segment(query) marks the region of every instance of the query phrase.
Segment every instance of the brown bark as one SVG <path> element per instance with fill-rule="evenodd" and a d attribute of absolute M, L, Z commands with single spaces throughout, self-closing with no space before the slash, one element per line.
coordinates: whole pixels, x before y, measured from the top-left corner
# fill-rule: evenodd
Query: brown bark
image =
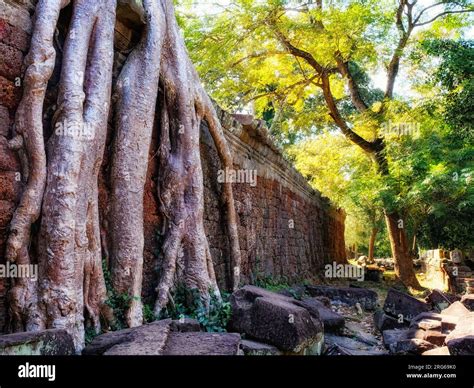
<path fill-rule="evenodd" d="M 144 28 L 140 42 L 129 56 L 119 77 L 116 90 L 115 130 L 111 157 L 109 231 L 102 230 L 98 204 L 98 177 L 105 146 L 112 85 L 113 46 L 116 0 L 74 0 L 71 18 L 64 45 L 56 114 L 53 120 L 57 127 L 48 142 L 46 157 L 42 124 L 42 112 L 46 87 L 54 67 L 53 37 L 60 10 L 68 1 L 40 0 L 37 6 L 30 52 L 27 57 L 24 95 L 16 119 L 17 133 L 10 146 L 17 148 L 24 144 L 28 162 L 22 167 L 29 172 L 26 189 L 12 222 L 7 251 L 8 260 L 29 264 L 31 225 L 41 217 L 38 245 L 39 282 L 37 286 L 26 280 L 19 279 L 10 290 L 12 330 L 36 330 L 44 328 L 64 328 L 71 332 L 78 352 L 84 344 L 84 324 L 100 331 L 102 318 L 112 316 L 106 304 L 106 290 L 102 269 L 103 247 L 108 247 L 106 255 L 110 264 L 114 291 L 132 298 L 126 312 L 127 325 L 134 326 L 142 324 L 141 290 L 143 259 L 143 199 L 150 143 L 156 114 L 160 127 L 161 142 L 159 155 L 160 173 L 159 197 L 166 220 L 166 232 L 163 247 L 163 272 L 157 288 L 156 313 L 160 312 L 167 304 L 171 288 L 180 281 L 189 289 L 197 289 L 204 303 L 209 303 L 211 293 L 220 296 L 203 223 L 203 180 L 199 146 L 200 122 L 206 119 L 224 167 L 232 167 L 232 158 L 211 101 L 203 89 L 187 53 L 175 19 L 173 4 L 170 0 L 143 0 Z M 231 184 L 225 183 L 223 192 L 228 224 L 234 287 L 239 284 L 240 256 L 236 215 Z M 165 98 L 156 106 L 159 82 L 163 85 Z M 178 261 L 182 270 L 176 271 Z"/>
<path fill-rule="evenodd" d="M 219 295 L 203 222 L 204 203 L 203 196 L 203 179 L 199 148 L 200 123 L 204 116 L 194 69 L 190 65 L 185 48 L 176 23 L 173 7 L 165 3 L 167 28 L 162 59 L 162 72 L 164 80 L 164 101 L 162 105 L 161 118 L 160 170 L 162 174 L 160 181 L 160 198 L 163 212 L 167 218 L 167 229 L 163 244 L 164 260 L 161 277 L 157 290 L 157 297 L 155 305 L 155 314 L 159 315 L 168 302 L 170 290 L 176 282 L 184 284 L 187 289 L 197 289 L 205 303 L 209 302 L 210 291 Z M 181 258 L 184 264 L 182 272 L 177 272 L 177 261 Z"/>
<path fill-rule="evenodd" d="M 47 84 L 53 72 L 56 54 L 53 44 L 54 33 L 60 10 L 68 1 L 52 0 L 50 1 L 40 1 L 37 6 L 33 33 L 29 51 L 25 59 L 26 72 L 24 78 L 23 96 L 16 113 L 15 120 L 15 131 L 17 135 L 22 137 L 28 164 L 22 166 L 23 180 L 27 180 L 24 193 L 11 221 L 10 230 L 6 251 L 7 260 L 20 264 L 30 264 L 29 249 L 31 228 L 32 224 L 38 220 L 41 210 L 41 205 L 46 179 L 46 157 L 44 144 L 42 118 L 43 114 L 43 105 Z M 14 280 L 9 293 L 9 303 L 12 331 L 35 330 L 43 326 L 37 307 L 37 286 L 29 279 L 18 278 Z"/>
<path fill-rule="evenodd" d="M 378 232 L 378 228 L 374 227 L 373 227 L 371 231 L 369 242 L 368 253 L 368 257 L 369 259 L 373 259 L 374 257 L 374 249 L 376 238 Z"/>
<path fill-rule="evenodd" d="M 100 306 L 105 299 L 105 287 L 102 275 L 97 204 L 97 177 L 105 141 L 105 131 L 108 114 L 113 53 L 111 42 L 115 18 L 115 0 L 110 0 L 99 3 L 90 0 L 75 2 L 71 22 L 63 50 L 63 58 L 57 110 L 55 115 L 56 129 L 60 124 L 63 131 L 56 131 L 49 140 L 48 149 L 47 183 L 43 201 L 42 219 L 39 240 L 40 288 L 41 304 L 46 327 L 70 329 L 78 351 L 84 342 L 84 306 L 95 328 L 99 329 L 98 319 Z M 85 53 L 90 53 L 90 60 Z"/>
<path fill-rule="evenodd" d="M 131 299 L 130 306 L 126 314 L 127 324 L 132 327 L 142 324 L 141 288 L 142 278 L 144 241 L 143 230 L 143 200 L 149 150 L 153 128 L 160 67 L 161 48 L 165 27 L 162 7 L 155 1 L 144 1 L 146 25 L 141 41 L 129 56 L 117 81 L 116 128 L 112 160 L 111 181 L 112 190 L 110 207 L 111 267 L 112 280 L 115 291 L 120 294 L 127 294 Z"/>
<path fill-rule="evenodd" d="M 395 263 L 395 273 L 406 286 L 418 290 L 422 289 L 415 274 L 412 258 L 410 254 L 403 222 L 395 211 L 390 213 L 385 211 L 384 213 L 388 234 Z"/>

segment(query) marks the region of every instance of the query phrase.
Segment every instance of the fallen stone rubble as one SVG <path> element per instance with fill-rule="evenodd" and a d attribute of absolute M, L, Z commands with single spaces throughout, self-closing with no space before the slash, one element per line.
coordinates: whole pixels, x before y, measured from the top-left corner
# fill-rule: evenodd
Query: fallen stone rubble
<path fill-rule="evenodd" d="M 50 329 L 46 330 L 33 332 L 21 332 L 3 335 L 0 336 L 0 355 L 71 355 L 75 354 L 74 344 L 72 338 L 65 330 L 59 329 Z"/>
<path fill-rule="evenodd" d="M 433 290 L 426 298 L 424 302 L 396 290 L 390 288 L 382 311 L 377 311 L 374 315 L 374 323 L 382 334 L 384 344 L 391 354 L 434 355 L 474 355 L 474 314 L 472 307 L 473 295 L 466 295 L 460 298 L 455 295 L 444 293 L 438 290 Z"/>
<path fill-rule="evenodd" d="M 103 334 L 95 338 L 83 351 L 82 355 L 237 355 L 242 354 L 240 347 L 240 335 L 233 333 L 212 333 L 202 332 L 198 322 L 191 319 L 177 320 L 165 319 L 137 327 Z"/>
<path fill-rule="evenodd" d="M 186 318 L 181 320 L 164 319 L 141 326 L 103 334 L 96 337 L 83 350 L 83 355 L 282 355 L 289 354 L 312 355 L 383 355 L 394 354 L 417 355 L 474 355 L 474 318 L 473 305 L 474 295 L 470 294 L 458 297 L 434 289 L 423 301 L 394 289 L 389 290 L 382 308 L 377 308 L 377 294 L 373 291 L 357 287 L 306 286 L 297 290 L 287 290 L 277 293 L 253 286 L 245 286 L 233 293 L 230 300 L 232 312 L 226 333 L 205 333 L 196 320 Z M 18 333 L 0 336 L 0 354 L 11 355 L 19 354 L 58 355 L 75 354 L 71 336 L 65 330 L 45 330 L 40 332 Z"/>

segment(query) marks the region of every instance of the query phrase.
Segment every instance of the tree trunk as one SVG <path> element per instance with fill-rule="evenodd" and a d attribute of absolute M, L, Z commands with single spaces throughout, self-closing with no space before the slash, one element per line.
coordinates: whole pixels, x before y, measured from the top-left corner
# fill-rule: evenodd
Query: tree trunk
<path fill-rule="evenodd" d="M 400 217 L 396 212 L 389 212 L 385 211 L 384 214 L 392 252 L 395 264 L 395 272 L 399 279 L 408 287 L 418 290 L 422 289 L 415 274 L 412 257 L 410 256 L 406 233 L 403 222 Z"/>
<path fill-rule="evenodd" d="M 371 231 L 371 233 L 369 241 L 368 255 L 368 259 L 373 259 L 374 257 L 374 247 L 376 239 L 377 234 L 378 232 L 378 228 L 374 227 L 373 227 Z"/>
<path fill-rule="evenodd" d="M 15 118 L 16 134 L 9 144 L 27 156 L 23 176 L 27 187 L 12 220 L 7 247 L 7 260 L 21 264 L 39 262 L 39 278 L 37 284 L 22 278 L 15 282 L 9 292 L 12 331 L 64 328 L 71 333 L 78 353 L 84 345 L 85 324 L 99 333 L 102 318 L 111 316 L 101 263 L 105 252 L 109 259 L 114 290 L 119 294 L 126 294 L 131 301 L 125 314 L 128 326 L 140 325 L 142 321 L 141 289 L 143 260 L 143 200 L 149 148 L 155 120 L 159 125 L 161 145 L 159 149 L 160 181 L 158 197 L 166 223 L 163 271 L 157 288 L 156 313 L 166 307 L 171 289 L 177 282 L 198 291 L 204 303 L 209 304 L 210 293 L 219 294 L 203 222 L 203 180 L 199 146 L 200 120 L 206 120 L 224 167 L 232 168 L 232 158 L 211 101 L 203 89 L 187 53 L 177 25 L 172 0 L 143 0 L 143 17 L 145 25 L 140 42 L 126 60 L 115 89 L 115 127 L 111 157 L 109 231 L 102 231 L 98 202 L 98 178 L 105 146 L 111 100 L 114 32 L 116 0 L 73 0 L 71 17 L 64 45 L 56 113 L 53 119 L 55 129 L 46 146 L 42 126 L 43 103 L 47 85 L 54 68 L 55 58 L 53 39 L 60 11 L 70 1 L 62 0 L 40 0 L 37 5 L 30 49 L 25 61 L 24 93 Z M 223 194 L 226 207 L 234 286 L 238 285 L 240 273 L 240 251 L 231 183 L 225 183 Z M 157 105 L 158 83 L 163 85 L 164 97 Z M 32 225 L 40 219 L 39 235 L 31 235 Z M 182 271 L 176 272 L 177 260 L 182 260 Z M 31 257 L 37 245 L 37 257 Z"/>

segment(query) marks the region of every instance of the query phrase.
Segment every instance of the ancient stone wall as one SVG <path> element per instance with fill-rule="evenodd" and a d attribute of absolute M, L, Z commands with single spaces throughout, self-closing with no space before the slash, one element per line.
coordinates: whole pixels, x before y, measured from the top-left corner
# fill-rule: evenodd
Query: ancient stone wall
<path fill-rule="evenodd" d="M 238 181 L 233 185 L 239 222 L 239 234 L 242 253 L 242 282 L 249 283 L 271 277 L 293 282 L 314 277 L 325 262 L 345 260 L 344 234 L 344 213 L 330 207 L 329 202 L 309 186 L 305 180 L 285 159 L 272 142 L 261 122 L 244 115 L 231 115 L 219 109 L 219 114 L 230 146 L 234 156 L 234 172 Z M 8 148 L 7 139 L 11 138 L 15 111 L 22 93 L 21 82 L 23 58 L 27 51 L 31 29 L 32 0 L 0 0 L 0 264 L 5 262 L 4 252 L 9 223 L 22 191 L 20 155 Z M 205 191 L 205 225 L 219 283 L 223 288 L 227 288 L 230 273 L 229 262 L 229 247 L 226 228 L 224 208 L 220 198 L 222 170 L 216 150 L 205 124 L 202 124 L 201 153 L 203 164 Z M 156 192 L 156 182 L 159 174 L 155 158 L 158 142 L 155 134 L 150 151 L 149 168 L 144 201 L 145 209 L 145 253 L 143 295 L 146 300 L 153 298 L 160 268 L 160 234 L 162 223 Z M 119 51 L 129 49 L 137 34 L 130 26 L 131 22 L 124 17 L 116 26 L 117 72 L 124 58 Z M 107 178 L 107 150 L 110 146 L 112 128 L 110 133 L 100 181 L 100 205 L 102 214 L 106 219 L 108 197 Z M 58 55 L 58 65 L 50 85 L 45 112 L 45 129 L 54 108 L 55 94 L 54 83 L 58 80 L 60 55 Z M 4 323 L 6 279 L 0 279 L 0 330 Z M 106 235 L 108 225 L 104 221 L 103 226 Z"/>

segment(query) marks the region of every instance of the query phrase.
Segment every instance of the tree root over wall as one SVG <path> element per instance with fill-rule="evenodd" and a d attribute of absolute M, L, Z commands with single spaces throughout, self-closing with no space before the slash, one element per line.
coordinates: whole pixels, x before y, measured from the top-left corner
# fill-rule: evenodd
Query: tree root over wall
<path fill-rule="evenodd" d="M 159 314 L 167 305 L 171 288 L 178 281 L 190 289 L 197 289 L 204 303 L 209 303 L 210 293 L 219 294 L 212 261 L 203 224 L 203 177 L 199 146 L 200 123 L 206 120 L 224 168 L 232 168 L 232 158 L 211 100 L 205 92 L 187 53 L 177 25 L 172 0 L 142 0 L 144 27 L 140 41 L 129 55 L 115 85 L 112 80 L 114 28 L 117 0 L 73 0 L 71 17 L 64 44 L 56 113 L 53 120 L 55 130 L 45 144 L 43 129 L 43 108 L 47 86 L 54 69 L 55 59 L 54 36 L 60 12 L 71 1 L 61 0 L 40 0 L 36 8 L 30 51 L 25 60 L 26 69 L 23 96 L 16 114 L 14 135 L 9 145 L 25 155 L 22 175 L 26 185 L 21 201 L 12 219 L 6 254 L 9 261 L 19 264 L 39 263 L 39 278 L 36 283 L 27 278 L 15 279 L 9 293 L 11 331 L 65 328 L 72 334 L 78 351 L 84 346 L 85 325 L 99 332 L 105 318 L 111 320 L 111 311 L 105 302 L 107 295 L 102 267 L 102 250 L 98 200 L 98 177 L 105 148 L 109 111 L 115 110 L 110 180 L 111 191 L 107 233 L 112 284 L 117 293 L 130 295 L 131 302 L 125 316 L 130 327 L 142 324 L 141 292 L 144 242 L 143 223 L 143 200 L 150 144 L 155 121 L 159 124 L 159 200 L 166 222 L 163 250 L 163 270 L 157 288 L 155 313 Z M 230 183 L 225 183 L 223 190 L 231 252 L 232 282 L 234 288 L 238 286 L 240 273 L 240 252 L 232 188 Z M 183 258 L 184 271 L 176 271 L 178 255 Z M 159 82 L 163 88 L 163 100 L 157 101 Z M 31 233 L 35 225 L 39 225 L 39 233 Z M 112 88 L 116 98 L 111 98 Z"/>

